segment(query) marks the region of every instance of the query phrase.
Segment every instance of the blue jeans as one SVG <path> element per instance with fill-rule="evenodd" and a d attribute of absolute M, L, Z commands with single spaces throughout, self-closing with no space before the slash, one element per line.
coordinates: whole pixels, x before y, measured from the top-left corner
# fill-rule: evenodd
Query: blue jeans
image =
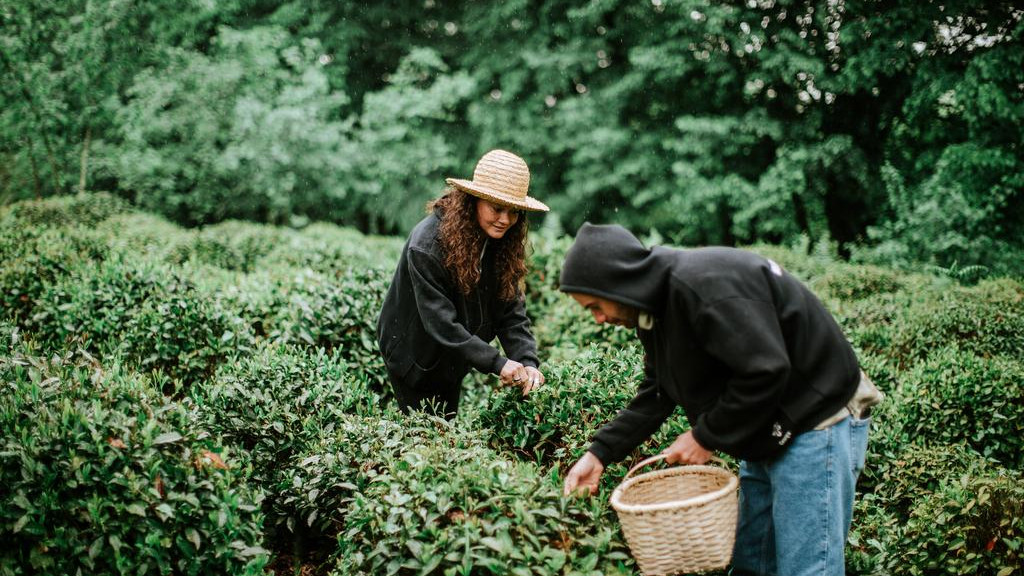
<path fill-rule="evenodd" d="M 851 521 L 856 480 L 864 465 L 870 419 L 856 419 L 849 417 L 826 429 L 807 431 L 797 436 L 781 457 L 768 461 L 742 461 L 740 468 L 740 507 L 736 541 L 732 561 L 732 575 L 787 576 L 840 576 L 845 574 L 844 548 Z"/>

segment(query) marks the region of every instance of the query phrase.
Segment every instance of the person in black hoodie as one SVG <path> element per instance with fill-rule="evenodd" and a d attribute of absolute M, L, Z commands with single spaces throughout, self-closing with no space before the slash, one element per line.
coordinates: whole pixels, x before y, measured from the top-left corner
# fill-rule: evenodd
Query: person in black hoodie
<path fill-rule="evenodd" d="M 559 287 L 592 313 L 594 320 L 635 328 L 645 353 L 645 377 L 632 401 L 595 435 L 587 452 L 568 472 L 563 491 L 595 493 L 604 467 L 624 458 L 669 419 L 676 406 L 681 406 L 691 427 L 663 452 L 670 463 L 704 464 L 718 450 L 740 459 L 740 511 L 731 574 L 844 574 L 844 545 L 851 521 L 855 482 L 864 464 L 870 407 L 882 397 L 859 368 L 855 353 L 832 316 L 807 288 L 773 261 L 741 249 L 714 247 L 685 250 L 656 247 L 649 249 L 622 226 L 583 224 L 564 261 Z"/>
<path fill-rule="evenodd" d="M 527 270 L 525 262 L 527 223 L 520 211 L 548 211 L 547 206 L 528 196 L 529 168 L 520 157 L 500 149 L 486 153 L 476 165 L 473 180 L 448 179 L 444 195 L 428 204 L 429 215 L 413 229 L 403 249 L 393 280 L 384 300 L 377 327 L 378 342 L 401 411 L 429 407 L 451 419 L 457 413 L 462 381 L 470 368 L 498 375 L 503 384 L 520 386 L 525 394 L 544 382 L 520 287 Z M 489 343 L 497 336 L 506 355 Z"/>

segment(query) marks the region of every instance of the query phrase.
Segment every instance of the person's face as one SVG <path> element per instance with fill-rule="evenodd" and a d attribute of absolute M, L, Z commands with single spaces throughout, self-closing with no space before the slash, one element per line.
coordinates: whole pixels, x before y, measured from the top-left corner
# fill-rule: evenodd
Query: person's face
<path fill-rule="evenodd" d="M 600 297 L 581 293 L 570 293 L 570 296 L 591 313 L 598 324 L 608 323 L 632 329 L 637 327 L 639 314 L 639 310 L 633 307 Z"/>
<path fill-rule="evenodd" d="M 476 203 L 478 223 L 482 230 L 490 237 L 494 239 L 501 239 L 511 227 L 516 224 L 520 216 L 519 211 L 515 209 L 502 206 L 492 203 L 483 199 L 478 199 Z"/>

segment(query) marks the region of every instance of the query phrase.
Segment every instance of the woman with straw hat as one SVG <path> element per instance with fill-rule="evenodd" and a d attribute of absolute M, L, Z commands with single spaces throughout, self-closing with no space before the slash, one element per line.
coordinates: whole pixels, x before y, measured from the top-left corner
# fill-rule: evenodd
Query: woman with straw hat
<path fill-rule="evenodd" d="M 524 395 L 544 382 L 520 287 L 527 271 L 525 260 L 527 224 L 523 211 L 548 211 L 548 206 L 527 195 L 530 173 L 522 158 L 502 150 L 491 150 L 478 161 L 471 180 L 448 178 L 444 195 L 427 204 L 428 216 L 413 229 L 404 247 L 389 290 L 384 301 L 378 325 L 378 341 L 398 403 L 403 412 L 428 406 L 451 419 L 457 412 L 462 380 L 471 368 L 498 375 L 502 384 L 520 386 Z M 505 355 L 489 343 L 497 336 Z"/>

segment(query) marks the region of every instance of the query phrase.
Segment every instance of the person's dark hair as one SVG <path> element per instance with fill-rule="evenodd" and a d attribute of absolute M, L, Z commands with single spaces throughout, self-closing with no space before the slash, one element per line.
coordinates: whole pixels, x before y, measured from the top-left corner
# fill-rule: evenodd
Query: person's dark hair
<path fill-rule="evenodd" d="M 476 286 L 480 280 L 479 259 L 487 235 L 478 224 L 476 210 L 477 198 L 452 186 L 447 186 L 444 195 L 427 204 L 427 211 L 436 211 L 441 219 L 439 237 L 444 254 L 444 264 L 454 278 L 458 288 L 464 295 L 468 295 Z M 525 278 L 527 270 L 525 261 L 528 224 L 524 214 L 520 214 L 518 221 L 510 228 L 500 240 L 491 240 L 487 250 L 495 250 L 495 260 L 499 289 L 499 299 L 506 301 L 512 301 L 519 297 L 519 287 Z"/>

